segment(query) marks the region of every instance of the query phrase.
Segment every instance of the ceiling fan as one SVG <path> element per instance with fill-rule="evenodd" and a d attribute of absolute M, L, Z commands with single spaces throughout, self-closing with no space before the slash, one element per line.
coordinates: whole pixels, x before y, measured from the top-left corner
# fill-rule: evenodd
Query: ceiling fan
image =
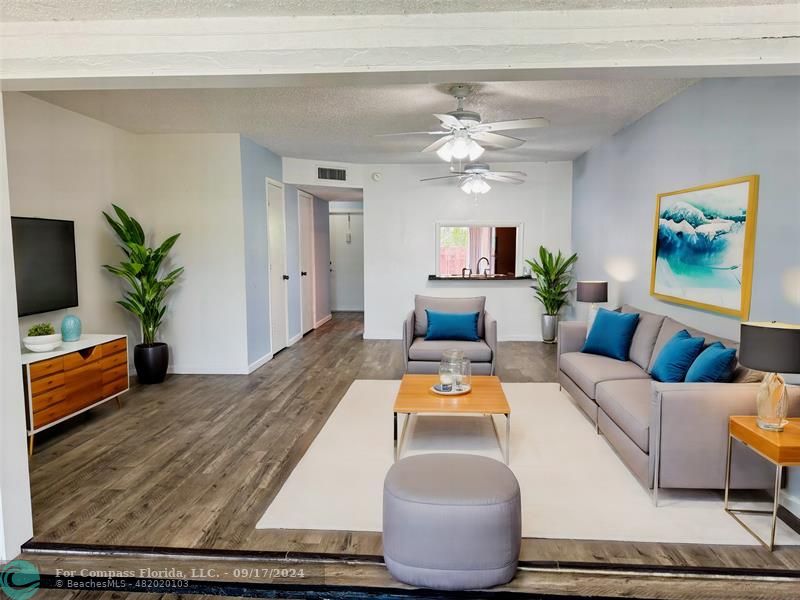
<path fill-rule="evenodd" d="M 423 149 L 422 152 L 436 152 L 439 157 L 449 163 L 453 158 L 459 160 L 468 159 L 473 161 L 480 157 L 486 148 L 499 149 L 508 149 L 517 147 L 525 143 L 525 140 L 495 132 L 550 126 L 547 118 L 539 117 L 483 123 L 479 113 L 465 110 L 463 106 L 464 101 L 471 91 L 468 85 L 455 85 L 449 91 L 457 99 L 457 109 L 448 113 L 433 115 L 440 121 L 441 131 L 429 131 L 382 134 L 386 136 L 413 135 L 428 135 L 443 136 Z"/>
<path fill-rule="evenodd" d="M 489 180 L 506 183 L 519 184 L 523 183 L 526 173 L 519 171 L 492 171 L 488 165 L 483 163 L 468 163 L 462 171 L 454 171 L 451 175 L 420 179 L 420 181 L 428 181 L 446 179 L 457 179 L 457 183 L 464 192 L 470 194 L 483 194 L 489 191 L 491 187 L 488 182 Z"/>

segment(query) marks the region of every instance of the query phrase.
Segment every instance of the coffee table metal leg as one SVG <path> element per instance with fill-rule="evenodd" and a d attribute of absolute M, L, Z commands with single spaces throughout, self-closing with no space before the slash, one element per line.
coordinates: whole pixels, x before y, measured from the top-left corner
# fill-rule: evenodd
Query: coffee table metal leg
<path fill-rule="evenodd" d="M 504 416 L 506 416 L 506 434 L 505 457 L 505 461 L 507 465 L 510 463 L 510 412 Z"/>
<path fill-rule="evenodd" d="M 394 460 L 396 463 L 398 456 L 398 421 L 397 423 L 398 416 L 397 412 L 393 412 L 393 454 Z"/>
<path fill-rule="evenodd" d="M 771 552 L 774 547 L 776 528 L 777 515 L 780 497 L 782 478 L 782 466 L 777 464 L 776 469 L 775 484 L 772 515 L 770 540 L 768 548 Z"/>

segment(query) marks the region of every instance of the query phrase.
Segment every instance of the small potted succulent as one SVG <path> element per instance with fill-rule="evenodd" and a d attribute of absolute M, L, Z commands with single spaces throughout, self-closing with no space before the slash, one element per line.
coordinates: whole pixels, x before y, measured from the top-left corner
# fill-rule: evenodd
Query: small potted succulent
<path fill-rule="evenodd" d="M 46 352 L 54 350 L 61 345 L 62 339 L 61 335 L 56 333 L 52 324 L 48 323 L 38 323 L 29 328 L 27 335 L 22 341 L 24 346 L 30 351 L 35 352 Z"/>

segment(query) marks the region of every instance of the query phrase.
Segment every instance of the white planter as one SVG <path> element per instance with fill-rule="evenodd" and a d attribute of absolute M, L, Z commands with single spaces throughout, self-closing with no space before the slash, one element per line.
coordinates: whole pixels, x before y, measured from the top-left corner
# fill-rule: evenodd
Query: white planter
<path fill-rule="evenodd" d="M 62 342 L 62 338 L 61 334 L 52 334 L 54 335 L 32 336 L 25 336 L 22 341 L 24 346 L 30 351 L 35 352 L 48 352 L 54 350 L 60 346 Z"/>

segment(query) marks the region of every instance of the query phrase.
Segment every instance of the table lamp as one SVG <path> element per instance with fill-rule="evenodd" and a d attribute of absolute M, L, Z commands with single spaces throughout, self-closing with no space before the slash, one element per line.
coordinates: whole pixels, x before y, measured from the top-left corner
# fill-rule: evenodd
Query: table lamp
<path fill-rule="evenodd" d="M 785 425 L 788 407 L 785 379 L 778 373 L 800 373 L 800 325 L 775 322 L 746 322 L 741 324 L 739 358 L 739 362 L 746 367 L 767 372 L 758 390 L 757 399 L 758 426 L 765 430 L 782 431 Z"/>
<path fill-rule="evenodd" d="M 577 293 L 576 297 L 577 301 L 590 303 L 589 312 L 587 320 L 587 335 L 591 328 L 597 312 L 597 304 L 607 302 L 608 298 L 608 281 L 577 281 Z"/>

